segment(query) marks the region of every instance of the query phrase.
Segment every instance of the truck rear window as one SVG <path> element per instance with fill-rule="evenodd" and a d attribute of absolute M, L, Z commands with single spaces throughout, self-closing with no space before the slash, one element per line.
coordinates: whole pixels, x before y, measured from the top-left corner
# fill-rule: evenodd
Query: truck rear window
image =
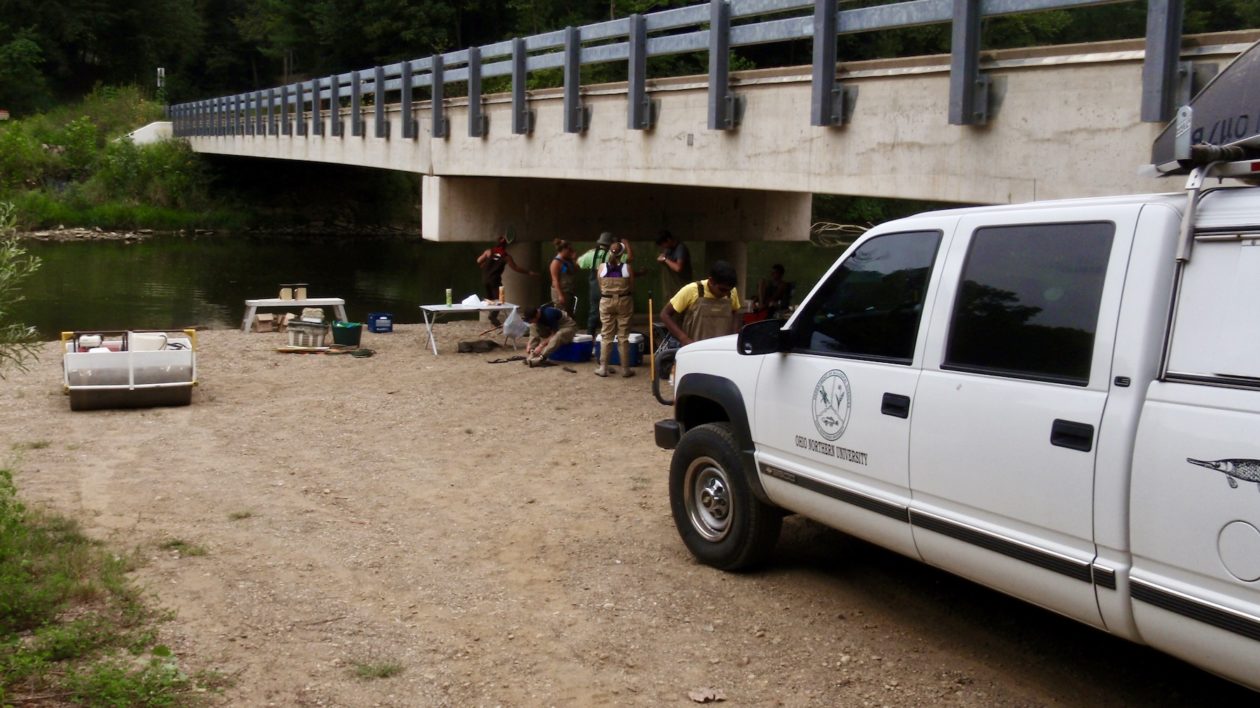
<path fill-rule="evenodd" d="M 1260 310 L 1260 233 L 1204 234 L 1196 238 L 1191 258 L 1184 269 L 1175 316 L 1168 366 L 1169 372 L 1225 380 L 1232 383 L 1260 385 Z"/>
<path fill-rule="evenodd" d="M 1114 223 L 1039 224 L 980 228 L 973 235 L 953 313 L 944 368 L 1083 385 L 1088 384 L 1101 297 L 1114 234 Z"/>

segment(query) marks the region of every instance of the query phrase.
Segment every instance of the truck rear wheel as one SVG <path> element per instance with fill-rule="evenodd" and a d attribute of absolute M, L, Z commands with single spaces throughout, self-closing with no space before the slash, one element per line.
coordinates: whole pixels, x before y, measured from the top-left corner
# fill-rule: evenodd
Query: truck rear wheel
<path fill-rule="evenodd" d="M 724 570 L 739 570 L 761 563 L 775 547 L 781 527 L 782 516 L 777 509 L 763 503 L 753 496 L 748 478 L 754 471 L 746 468 L 729 423 L 709 423 L 689 430 L 680 440 L 672 458 L 670 474 L 670 496 L 673 518 L 684 543 L 697 559 L 706 564 Z"/>

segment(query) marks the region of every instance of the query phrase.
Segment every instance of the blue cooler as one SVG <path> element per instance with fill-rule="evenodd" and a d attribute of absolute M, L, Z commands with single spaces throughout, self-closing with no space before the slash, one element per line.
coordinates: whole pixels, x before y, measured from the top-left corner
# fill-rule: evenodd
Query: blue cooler
<path fill-rule="evenodd" d="M 588 334 L 577 334 L 572 342 L 561 346 L 548 357 L 553 361 L 576 362 L 580 363 L 588 361 L 592 358 L 594 339 Z"/>
<path fill-rule="evenodd" d="M 629 366 L 634 367 L 641 365 L 644 345 L 644 336 L 639 333 L 631 333 L 628 338 L 630 345 L 630 356 L 631 360 Z M 615 339 L 614 345 L 610 352 L 609 365 L 621 365 L 619 348 Z M 602 335 L 597 335 L 595 339 L 593 355 L 597 361 L 600 356 L 600 352 L 602 343 Z"/>
<path fill-rule="evenodd" d="M 393 331 L 393 321 L 391 313 L 376 312 L 368 314 L 368 330 L 374 333 L 389 333 Z"/>

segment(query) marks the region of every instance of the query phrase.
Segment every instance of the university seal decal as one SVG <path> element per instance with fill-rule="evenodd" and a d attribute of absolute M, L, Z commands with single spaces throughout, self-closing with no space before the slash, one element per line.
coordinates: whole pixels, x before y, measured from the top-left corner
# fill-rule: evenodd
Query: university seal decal
<path fill-rule="evenodd" d="M 829 441 L 835 441 L 844 434 L 851 412 L 851 390 L 849 380 L 842 370 L 831 370 L 823 375 L 814 388 L 812 398 L 812 410 L 815 426 L 821 436 Z"/>

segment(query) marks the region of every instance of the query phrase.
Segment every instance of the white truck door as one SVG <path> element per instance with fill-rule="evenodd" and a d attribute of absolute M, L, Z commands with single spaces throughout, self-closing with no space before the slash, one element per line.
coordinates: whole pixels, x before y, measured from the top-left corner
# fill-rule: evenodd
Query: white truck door
<path fill-rule="evenodd" d="M 1130 514 L 1133 563 L 1129 585 L 1137 631 L 1146 643 L 1260 690 L 1260 314 L 1260 229 L 1200 232 L 1182 276 L 1165 377 L 1149 386 L 1136 441 L 1132 473 Z M 1258 223 L 1254 189 L 1251 194 L 1250 224 Z M 1215 195 L 1240 207 L 1243 194 Z"/>
<path fill-rule="evenodd" d="M 1133 222 L 1117 223 L 1115 207 L 1076 207 L 1055 215 L 1044 210 L 971 216 L 962 220 L 942 276 L 943 287 L 931 327 L 933 334 L 918 393 L 911 442 L 912 523 L 918 549 L 927 562 L 1091 624 L 1102 626 L 1090 571 L 1095 552 L 1092 523 L 1094 469 L 1099 427 L 1107 396 L 1116 321 Z"/>
<path fill-rule="evenodd" d="M 880 234 L 858 245 L 817 287 L 791 322 L 792 352 L 765 356 L 756 387 L 754 436 L 762 479 L 768 495 L 779 505 L 916 558 L 909 526 L 908 449 L 911 410 L 921 361 L 924 304 L 929 300 L 942 232 L 937 229 Z"/>

